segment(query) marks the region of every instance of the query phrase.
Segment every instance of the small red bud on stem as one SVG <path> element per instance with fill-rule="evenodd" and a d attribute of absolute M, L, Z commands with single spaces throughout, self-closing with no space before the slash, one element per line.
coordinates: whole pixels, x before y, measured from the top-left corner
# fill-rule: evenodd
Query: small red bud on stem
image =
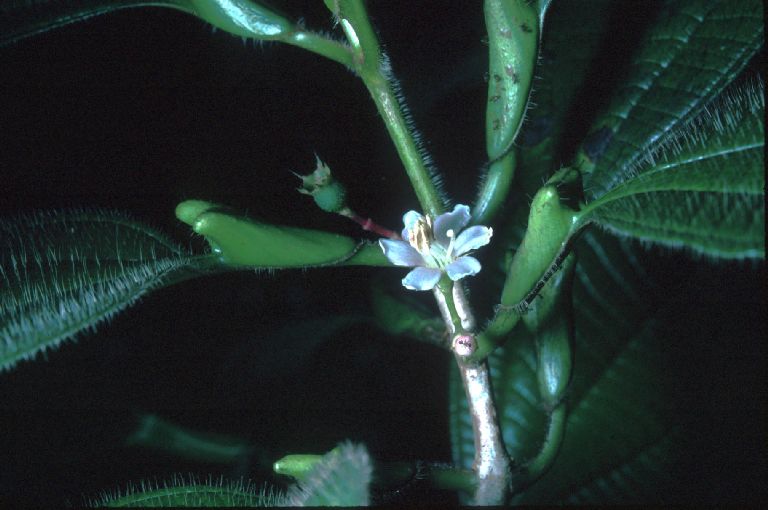
<path fill-rule="evenodd" d="M 477 344 L 473 335 L 465 334 L 455 336 L 452 343 L 452 349 L 458 356 L 467 357 L 473 354 L 477 349 Z"/>

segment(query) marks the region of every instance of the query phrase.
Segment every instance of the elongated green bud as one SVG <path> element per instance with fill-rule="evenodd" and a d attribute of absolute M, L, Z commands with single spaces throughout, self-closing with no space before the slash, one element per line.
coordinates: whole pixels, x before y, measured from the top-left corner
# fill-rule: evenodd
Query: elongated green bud
<path fill-rule="evenodd" d="M 177 205 L 175 212 L 176 217 L 185 224 L 192 226 L 197 218 L 203 213 L 208 211 L 223 208 L 220 205 L 210 202 L 199 200 L 187 200 Z"/>
<path fill-rule="evenodd" d="M 539 190 L 532 201 L 526 233 L 509 266 L 500 304 L 494 317 L 485 330 L 477 335 L 478 349 L 470 357 L 476 361 L 482 359 L 504 340 L 506 336 L 518 322 L 530 302 L 553 275 L 558 268 L 558 260 L 567 254 L 567 246 L 570 238 L 578 229 L 578 213 L 562 204 L 556 185 L 548 183 Z"/>
<path fill-rule="evenodd" d="M 502 304 L 510 306 L 516 304 L 523 299 L 550 266 L 567 242 L 576 223 L 577 215 L 575 211 L 561 204 L 559 193 L 555 185 L 545 185 L 536 194 L 531 205 L 527 230 L 524 238 L 513 259 L 507 274 L 507 278 L 502 296 Z"/>
<path fill-rule="evenodd" d="M 249 219 L 235 216 L 223 211 L 221 207 L 208 202 L 193 200 L 178 204 L 176 211 L 177 217 L 182 221 L 192 226 L 195 232 L 204 236 L 211 246 L 214 252 L 219 254 L 223 262 L 235 266 L 245 266 L 267 268 L 285 268 L 330 265 L 346 261 L 358 252 L 359 244 L 350 238 L 336 234 L 300 228 L 263 224 Z"/>
<path fill-rule="evenodd" d="M 234 35 L 263 40 L 274 40 L 279 39 L 294 28 L 291 22 L 268 9 L 250 0 L 186 0 L 193 13 L 216 27 Z"/>
<path fill-rule="evenodd" d="M 536 6 L 525 0 L 486 0 L 484 5 L 489 47 L 489 68 L 488 101 L 486 111 L 486 145 L 488 157 L 492 161 L 501 157 L 509 150 L 521 126 L 530 91 L 536 59 L 539 36 L 539 13 Z"/>
<path fill-rule="evenodd" d="M 537 376 L 540 395 L 545 406 L 550 411 L 560 404 L 568 387 L 572 373 L 572 340 L 573 330 L 571 320 L 571 292 L 574 269 L 574 255 L 570 255 L 564 262 L 562 267 L 547 283 L 541 291 L 540 296 L 522 318 L 527 328 L 535 334 L 537 358 Z"/>
<path fill-rule="evenodd" d="M 537 335 L 537 376 L 540 395 L 545 406 L 549 410 L 554 409 L 562 400 L 568 387 L 572 373 L 572 349 L 567 318 L 563 316 L 553 317 L 552 323 Z"/>
<path fill-rule="evenodd" d="M 273 471 L 277 474 L 292 477 L 300 481 L 305 478 L 322 459 L 323 455 L 303 454 L 293 454 L 285 456 L 273 463 Z"/>

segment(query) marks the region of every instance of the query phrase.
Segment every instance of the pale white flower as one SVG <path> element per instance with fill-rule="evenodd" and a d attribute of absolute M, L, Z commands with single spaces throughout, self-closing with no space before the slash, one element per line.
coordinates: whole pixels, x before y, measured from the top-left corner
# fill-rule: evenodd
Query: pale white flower
<path fill-rule="evenodd" d="M 398 266 L 414 267 L 401 282 L 405 287 L 412 290 L 432 290 L 445 272 L 453 282 L 476 274 L 481 270 L 480 262 L 468 253 L 489 243 L 493 232 L 491 228 L 477 225 L 462 231 L 470 219 L 469 206 L 458 204 L 452 212 L 439 215 L 434 220 L 415 211 L 409 211 L 402 217 L 405 227 L 402 233 L 403 241 L 386 239 L 381 239 L 379 243 L 385 255 L 391 263 Z"/>

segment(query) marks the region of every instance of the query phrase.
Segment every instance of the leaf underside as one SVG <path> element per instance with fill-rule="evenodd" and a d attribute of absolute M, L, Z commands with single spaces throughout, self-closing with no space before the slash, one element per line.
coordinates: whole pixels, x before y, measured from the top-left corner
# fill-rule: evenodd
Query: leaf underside
<path fill-rule="evenodd" d="M 601 226 L 615 233 L 671 247 L 683 247 L 697 254 L 726 258 L 760 258 L 765 256 L 764 211 L 764 98 L 762 82 L 753 81 L 730 88 L 719 98 L 712 102 L 703 113 L 669 136 L 647 157 L 644 166 L 634 170 L 622 182 L 588 206 L 585 212 Z"/>
<path fill-rule="evenodd" d="M 0 371 L 10 369 L 21 360 L 30 359 L 83 331 L 91 330 L 135 302 L 149 291 L 200 274 L 206 257 L 193 257 L 153 229 L 117 213 L 101 211 L 62 211 L 51 213 L 41 213 L 0 221 L 0 236 L 4 244 L 0 254 Z"/>
<path fill-rule="evenodd" d="M 753 0 L 739 2 L 702 0 L 666 1 L 652 29 L 648 31 L 619 89 L 614 92 L 612 102 L 595 122 L 582 147 L 582 157 L 595 167 L 585 167 L 585 193 L 589 199 L 597 199 L 626 178 L 664 137 L 698 115 L 707 103 L 735 79 L 762 45 L 764 28 L 761 2 Z"/>

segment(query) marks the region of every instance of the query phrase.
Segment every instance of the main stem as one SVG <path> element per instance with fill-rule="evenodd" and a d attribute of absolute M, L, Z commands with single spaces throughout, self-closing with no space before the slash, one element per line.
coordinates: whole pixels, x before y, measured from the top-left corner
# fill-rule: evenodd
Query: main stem
<path fill-rule="evenodd" d="M 353 52 L 353 67 L 367 87 L 393 141 L 424 212 L 434 218 L 443 212 L 444 205 L 432 180 L 390 81 L 390 72 L 382 57 L 378 41 L 362 0 L 336 0 L 332 7 L 346 35 Z M 490 378 L 487 362 L 472 363 L 462 360 L 458 354 L 456 358 L 467 397 L 473 425 L 475 448 L 474 470 L 479 480 L 474 500 L 475 505 L 498 505 L 505 503 L 510 487 L 510 459 L 505 450 L 493 400 Z M 475 320 L 461 286 L 445 278 L 434 291 L 441 313 L 452 338 L 461 337 L 463 342 L 452 342 L 452 347 L 474 345 Z"/>
<path fill-rule="evenodd" d="M 490 377 L 487 360 L 473 366 L 468 365 L 456 354 L 456 358 L 466 395 L 472 420 L 475 454 L 473 468 L 478 478 L 478 484 L 473 503 L 477 505 L 499 505 L 504 504 L 510 488 L 511 477 L 510 472 L 510 459 L 505 450 L 491 390 Z"/>
<path fill-rule="evenodd" d="M 473 502 L 476 505 L 504 505 L 511 488 L 511 460 L 505 449 L 493 398 L 489 369 L 486 359 L 476 364 L 466 361 L 466 357 L 455 354 L 455 357 L 467 399 L 469 411 L 472 418 L 475 454 L 473 469 L 478 479 L 478 483 Z M 451 289 L 447 289 L 444 284 L 437 288 L 434 293 L 447 327 L 454 337 L 458 334 L 474 336 L 474 317 L 460 284 L 452 282 Z"/>

